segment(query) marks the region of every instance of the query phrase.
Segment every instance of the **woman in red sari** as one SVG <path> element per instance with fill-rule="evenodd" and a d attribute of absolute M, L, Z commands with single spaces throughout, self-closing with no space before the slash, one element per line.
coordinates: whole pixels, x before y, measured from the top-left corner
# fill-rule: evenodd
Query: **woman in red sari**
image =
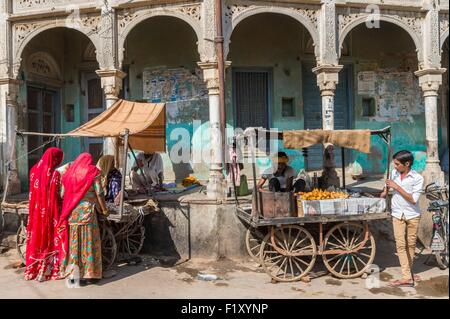
<path fill-rule="evenodd" d="M 94 163 L 91 155 L 87 153 L 82 153 L 71 165 L 62 178 L 62 183 L 63 203 L 60 220 L 59 219 L 58 228 L 63 234 L 61 251 L 60 256 L 61 261 L 60 274 L 62 278 L 67 276 L 74 272 L 79 273 L 80 279 L 101 279 L 102 275 L 101 242 L 99 228 L 97 218 L 97 210 L 106 215 L 108 214 L 105 203 L 100 179 L 101 173 Z"/>
<path fill-rule="evenodd" d="M 63 156 L 63 150 L 53 147 L 46 150 L 39 162 L 32 167 L 30 174 L 29 211 L 27 229 L 26 262 L 25 279 L 43 281 L 57 278 L 59 267 L 58 251 L 55 228 L 59 218 L 61 204 L 61 200 L 59 195 L 60 185 L 60 174 L 54 169 L 62 162 Z"/>

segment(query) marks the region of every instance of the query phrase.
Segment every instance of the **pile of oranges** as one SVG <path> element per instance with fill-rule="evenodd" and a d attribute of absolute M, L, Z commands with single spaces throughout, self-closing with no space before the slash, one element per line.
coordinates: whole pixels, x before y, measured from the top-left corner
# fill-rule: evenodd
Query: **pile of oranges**
<path fill-rule="evenodd" d="M 300 199 L 305 200 L 315 200 L 334 199 L 344 199 L 349 197 L 349 195 L 343 192 L 335 191 L 329 191 L 317 189 L 314 189 L 310 192 L 301 192 L 296 194 L 301 197 L 300 198 Z"/>

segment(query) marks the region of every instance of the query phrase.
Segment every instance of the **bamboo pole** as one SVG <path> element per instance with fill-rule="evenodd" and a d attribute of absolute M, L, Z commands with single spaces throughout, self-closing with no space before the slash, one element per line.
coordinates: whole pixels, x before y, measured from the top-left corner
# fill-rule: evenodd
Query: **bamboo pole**
<path fill-rule="evenodd" d="M 226 123 L 225 100 L 225 74 L 224 48 L 223 25 L 222 19 L 223 15 L 222 10 L 222 0 L 215 0 L 215 10 L 216 36 L 214 41 L 216 45 L 216 53 L 218 66 L 219 94 L 220 121 L 220 124 L 222 139 L 221 138 L 222 144 L 222 163 L 225 164 L 226 152 Z"/>
<path fill-rule="evenodd" d="M 123 168 L 121 184 L 121 188 L 120 207 L 120 213 L 119 218 L 121 219 L 122 218 L 124 202 L 125 184 L 127 164 L 128 141 L 129 135 L 129 129 L 125 129 L 124 134 L 124 145 L 123 164 Z"/>

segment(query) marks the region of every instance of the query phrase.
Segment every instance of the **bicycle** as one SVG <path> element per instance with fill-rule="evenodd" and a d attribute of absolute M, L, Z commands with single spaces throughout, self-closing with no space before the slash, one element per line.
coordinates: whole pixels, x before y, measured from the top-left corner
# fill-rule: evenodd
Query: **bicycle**
<path fill-rule="evenodd" d="M 430 200 L 427 211 L 433 214 L 432 218 L 433 222 L 433 234 L 431 244 L 431 249 L 436 258 L 439 268 L 444 270 L 448 268 L 449 256 L 449 221 L 448 210 L 449 206 L 448 199 L 448 186 L 443 187 L 435 183 L 431 183 L 426 186 L 424 193 L 429 201 Z"/>

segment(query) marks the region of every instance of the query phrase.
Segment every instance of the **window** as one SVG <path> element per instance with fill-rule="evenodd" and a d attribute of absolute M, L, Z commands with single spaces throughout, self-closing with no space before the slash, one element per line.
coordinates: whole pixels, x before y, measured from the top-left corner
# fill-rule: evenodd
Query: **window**
<path fill-rule="evenodd" d="M 282 100 L 282 117 L 291 117 L 295 116 L 294 103 L 294 98 L 287 98 L 283 97 Z"/>
<path fill-rule="evenodd" d="M 366 97 L 362 99 L 362 106 L 363 112 L 362 116 L 366 117 L 370 117 L 375 116 L 375 108 L 376 110 L 375 103 L 375 99 L 372 97 Z"/>

